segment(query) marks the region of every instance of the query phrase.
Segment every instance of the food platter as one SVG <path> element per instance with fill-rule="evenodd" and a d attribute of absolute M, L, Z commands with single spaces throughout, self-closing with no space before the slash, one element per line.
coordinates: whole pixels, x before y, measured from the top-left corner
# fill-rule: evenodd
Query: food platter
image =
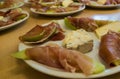
<path fill-rule="evenodd" d="M 8 25 L 2 26 L 0 27 L 0 31 L 3 30 L 13 27 L 18 24 L 19 24 L 24 21 L 28 19 L 29 17 L 29 13 L 26 11 L 21 12 L 27 15 L 26 17 L 22 19 L 12 23 Z"/>
<path fill-rule="evenodd" d="M 89 1 L 85 4 L 89 7 L 96 8 L 106 9 L 111 8 L 116 8 L 120 7 L 120 5 L 119 1 L 115 0 L 117 1 L 104 0 L 93 1 L 95 0 L 91 1 L 93 0 Z"/>
<path fill-rule="evenodd" d="M 14 6 L 7 8 L 0 9 L 2 11 L 6 11 L 6 10 L 18 8 L 23 6 L 25 4 L 22 2 L 18 2 L 20 3 L 16 3 Z"/>
<path fill-rule="evenodd" d="M 92 8 L 98 8 L 105 9 L 112 8 L 116 8 L 120 7 L 120 4 L 115 4 L 117 5 L 85 5 Z"/>
<path fill-rule="evenodd" d="M 64 78 L 98 78 L 114 74 L 120 72 L 120 66 L 118 66 L 110 68 L 106 67 L 105 71 L 101 73 L 97 74 L 88 75 L 86 76 L 85 74 L 81 73 L 73 73 L 67 72 L 63 70 L 58 69 L 51 67 L 49 67 L 45 65 L 38 63 L 32 60 L 24 60 L 28 65 L 37 70 L 45 74 L 46 74 L 57 77 Z M 86 54 L 87 55 L 98 61 L 102 62 L 104 64 L 100 59 L 98 55 L 99 44 L 100 40 L 98 40 L 98 39 L 95 35 L 95 34 L 90 32 L 90 33 L 94 40 L 94 46 L 92 51 Z M 20 51 L 27 48 L 32 47 L 34 46 L 29 46 L 22 43 L 20 43 L 19 46 L 19 51 Z M 65 31 L 71 31 L 66 28 L 65 27 L 64 21 L 62 20 L 58 20 L 58 22 L 62 27 Z M 48 41 L 50 42 L 47 42 L 44 44 L 43 45 L 50 43 L 56 43 L 61 46 L 61 41 L 55 41 L 57 42 L 53 41 Z"/>
<path fill-rule="evenodd" d="M 32 3 L 28 1 L 30 0 L 24 0 L 24 3 L 29 4 L 30 4 Z M 49 3 L 45 2 L 45 4 L 54 4 L 56 2 L 47 2 Z"/>
<path fill-rule="evenodd" d="M 42 15 L 53 16 L 62 16 L 74 14 L 82 11 L 85 9 L 85 5 L 81 5 L 83 6 L 80 6 L 80 8 L 76 10 L 67 12 L 55 13 L 49 13 L 39 12 L 37 11 L 33 8 L 30 9 L 33 13 Z"/>

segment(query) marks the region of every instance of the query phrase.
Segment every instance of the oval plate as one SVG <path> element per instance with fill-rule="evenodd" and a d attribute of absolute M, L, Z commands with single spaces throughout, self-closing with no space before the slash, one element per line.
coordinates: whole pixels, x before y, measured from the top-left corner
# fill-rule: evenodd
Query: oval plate
<path fill-rule="evenodd" d="M 103 72 L 98 74 L 94 74 L 86 76 L 84 73 L 76 73 L 66 72 L 66 71 L 51 67 L 38 63 L 32 60 L 24 60 L 27 64 L 36 70 L 37 70 L 45 74 L 57 77 L 64 78 L 98 78 L 114 74 L 120 72 L 120 66 L 118 66 L 110 68 L 105 68 L 107 69 Z M 98 61 L 102 61 L 99 59 L 98 52 L 99 48 L 98 50 L 99 46 L 99 41 L 95 35 L 95 34 L 90 32 L 90 33 L 94 39 L 94 46 L 92 51 L 86 54 L 88 55 L 92 58 Z M 31 47 L 33 46 L 29 46 L 22 43 L 20 43 L 19 46 L 19 51 L 23 50 L 27 48 Z M 58 22 L 62 27 L 62 28 L 66 29 L 66 31 L 71 31 L 69 30 L 63 27 L 65 27 L 64 21 L 62 20 L 58 20 Z M 61 46 L 61 41 L 50 41 L 48 42 L 46 43 L 56 43 Z"/>
<path fill-rule="evenodd" d="M 116 8 L 120 7 L 120 4 L 115 4 L 117 5 L 85 5 L 92 8 L 96 8 L 107 9 L 112 8 Z"/>
<path fill-rule="evenodd" d="M 30 10 L 34 13 L 42 15 L 53 16 L 62 16 L 74 14 L 82 11 L 85 9 L 85 5 L 81 6 L 79 6 L 81 7 L 77 10 L 67 12 L 57 13 L 49 13 L 39 12 L 34 9 L 35 8 L 30 8 Z"/>
<path fill-rule="evenodd" d="M 7 29 L 16 25 L 19 24 L 24 21 L 28 19 L 29 17 L 29 13 L 26 11 L 21 12 L 27 14 L 27 16 L 25 18 L 15 22 L 5 26 L 1 26 L 0 29 L 0 31 L 3 30 Z"/>

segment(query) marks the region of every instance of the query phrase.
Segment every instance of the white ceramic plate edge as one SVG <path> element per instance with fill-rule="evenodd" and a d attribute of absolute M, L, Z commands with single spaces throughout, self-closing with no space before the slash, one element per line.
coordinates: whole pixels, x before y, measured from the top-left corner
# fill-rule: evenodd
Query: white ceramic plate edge
<path fill-rule="evenodd" d="M 28 65 L 36 70 L 48 75 L 49 75 L 62 78 L 87 78 L 85 79 L 92 78 L 98 78 L 107 76 L 120 72 L 120 66 L 115 67 L 110 69 L 107 69 L 103 72 L 98 74 L 88 75 L 89 76 L 82 74 L 84 73 L 74 73 L 62 71 L 57 71 L 57 69 L 52 68 L 41 64 L 31 60 L 25 60 L 25 61 Z"/>

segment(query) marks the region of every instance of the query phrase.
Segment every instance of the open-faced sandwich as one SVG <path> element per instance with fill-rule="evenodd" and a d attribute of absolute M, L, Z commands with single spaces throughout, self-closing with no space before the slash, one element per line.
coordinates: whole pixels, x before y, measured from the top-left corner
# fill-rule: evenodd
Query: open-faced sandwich
<path fill-rule="evenodd" d="M 70 49 L 77 50 L 83 53 L 85 53 L 90 52 L 93 48 L 93 39 L 91 35 L 88 33 L 90 32 L 88 32 L 83 29 L 77 29 L 79 30 L 71 31 L 67 32 L 64 39 L 63 40 L 63 47 Z"/>

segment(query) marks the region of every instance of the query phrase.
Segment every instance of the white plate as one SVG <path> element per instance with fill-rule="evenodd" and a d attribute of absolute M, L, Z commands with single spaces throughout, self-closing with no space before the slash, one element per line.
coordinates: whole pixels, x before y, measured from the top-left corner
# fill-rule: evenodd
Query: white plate
<path fill-rule="evenodd" d="M 114 13 L 112 14 L 99 14 L 92 16 L 93 19 L 100 20 L 107 20 L 116 21 L 120 21 L 120 13 Z"/>
<path fill-rule="evenodd" d="M 67 12 L 55 13 L 49 13 L 39 12 L 37 11 L 33 8 L 29 9 L 34 13 L 43 15 L 52 16 L 62 16 L 69 15 L 83 11 L 85 9 L 85 5 L 82 6 L 77 10 Z"/>
<path fill-rule="evenodd" d="M 28 19 L 29 17 L 29 13 L 25 11 L 21 12 L 24 13 L 27 15 L 25 18 L 18 21 L 14 22 L 11 24 L 5 26 L 1 26 L 0 29 L 0 31 L 3 30 L 7 29 L 11 27 L 13 27 L 18 24 L 19 24 L 24 21 Z"/>
<path fill-rule="evenodd" d="M 117 5 L 86 5 L 86 6 L 94 8 L 99 8 L 103 9 L 114 8 L 120 7 L 120 4 L 115 4 Z"/>
<path fill-rule="evenodd" d="M 2 11 L 12 9 L 18 8 L 23 6 L 24 4 L 24 2 L 20 2 L 16 4 L 17 5 L 9 8 L 6 8 L 0 9 Z"/>
<path fill-rule="evenodd" d="M 87 76 L 82 73 L 74 73 L 66 72 L 62 70 L 56 69 L 58 68 L 49 67 L 45 65 L 38 63 L 32 60 L 25 60 L 26 63 L 33 68 L 45 74 L 57 77 L 64 78 L 98 78 L 106 76 L 120 72 L 120 66 L 109 68 L 105 68 L 107 69 L 103 72 L 98 74 L 95 74 Z M 93 36 L 94 40 L 94 46 L 92 51 L 86 54 L 88 55 L 94 59 L 98 61 L 102 61 L 99 59 L 98 53 L 99 43 L 99 41 L 96 37 L 94 33 L 89 33 Z M 20 51 L 27 48 L 31 47 L 32 46 L 28 46 L 22 43 L 20 43 L 19 46 L 19 51 Z M 67 29 L 63 27 L 66 27 L 65 26 L 64 21 L 62 20 L 57 21 L 59 22 L 59 23 L 62 27 L 62 28 Z M 56 43 L 60 45 L 61 45 L 61 41 L 55 41 L 57 42 L 51 41 L 50 42 Z M 69 29 L 68 31 L 70 31 Z M 49 43 L 48 41 L 47 43 Z"/>

